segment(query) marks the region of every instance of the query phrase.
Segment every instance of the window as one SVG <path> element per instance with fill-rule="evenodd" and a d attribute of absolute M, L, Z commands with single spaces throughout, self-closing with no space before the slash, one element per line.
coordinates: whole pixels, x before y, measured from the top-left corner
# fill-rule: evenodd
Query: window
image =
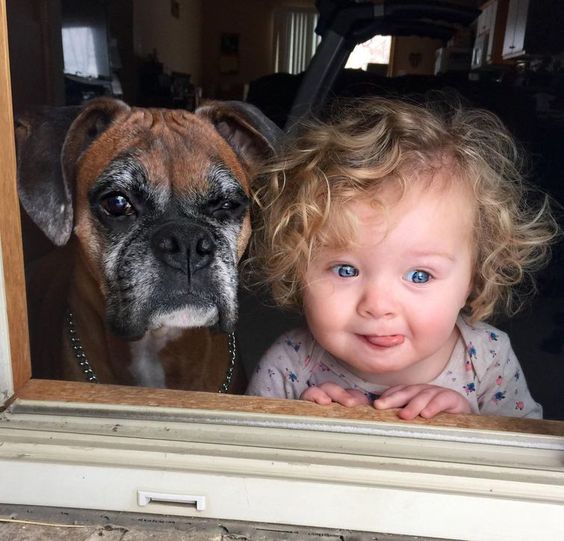
<path fill-rule="evenodd" d="M 85 78 L 111 78 L 108 37 L 106 26 L 107 12 L 102 2 L 74 2 L 67 0 L 63 0 L 61 10 L 62 41 L 64 64 L 64 73 Z"/>
<path fill-rule="evenodd" d="M 391 36 L 376 35 L 369 40 L 357 45 L 351 53 L 344 68 L 361 69 L 367 71 L 369 64 L 384 65 L 389 64 L 391 45 L 392 40 Z"/>
<path fill-rule="evenodd" d="M 274 18 L 274 71 L 295 74 L 304 71 L 314 54 L 320 38 L 315 32 L 318 16 L 316 11 L 312 9 L 284 8 L 275 11 Z"/>
<path fill-rule="evenodd" d="M 337 406 L 319 407 L 314 404 L 249 397 L 38 380 L 30 379 L 18 207 L 16 194 L 15 159 L 5 17 L 0 7 L 0 120 L 5 136 L 0 143 L 0 252 L 0 390 L 5 411 L 0 412 L 0 499 L 3 503 L 114 510 L 255 521 L 459 539 L 563 539 L 562 510 L 564 506 L 564 422 L 446 415 L 434 421 L 399 422 L 392 412 L 377 412 L 369 408 L 350 411 Z M 468 522 L 468 512 L 480 519 Z"/>
<path fill-rule="evenodd" d="M 84 77 L 91 77 L 96 78 L 103 75 L 109 76 L 108 60 L 98 53 L 95 37 L 95 32 L 93 28 L 85 27 L 75 27 L 73 28 L 63 28 L 62 34 L 65 68 L 65 73 L 72 74 Z M 102 63 L 105 59 L 105 65 Z"/>

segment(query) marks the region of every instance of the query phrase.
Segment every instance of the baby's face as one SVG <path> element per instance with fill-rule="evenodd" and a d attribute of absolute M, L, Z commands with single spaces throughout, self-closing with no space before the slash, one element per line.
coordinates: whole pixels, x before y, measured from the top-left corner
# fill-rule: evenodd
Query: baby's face
<path fill-rule="evenodd" d="M 319 344 L 363 378 L 385 385 L 421 383 L 430 381 L 440 373 L 448 361 L 458 335 L 455 324 L 460 311 L 464 306 L 471 287 L 473 254 L 471 242 L 472 237 L 473 207 L 467 193 L 460 188 L 431 187 L 413 188 L 398 202 L 385 190 L 382 197 L 387 213 L 364 202 L 354 203 L 352 207 L 359 219 L 356 242 L 343 250 L 321 248 L 307 271 L 304 295 L 304 310 L 310 329 Z"/>

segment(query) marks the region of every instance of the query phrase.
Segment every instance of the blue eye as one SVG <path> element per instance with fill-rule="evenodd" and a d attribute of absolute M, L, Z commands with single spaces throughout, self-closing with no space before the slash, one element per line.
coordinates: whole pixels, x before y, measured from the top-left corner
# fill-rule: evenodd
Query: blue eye
<path fill-rule="evenodd" d="M 413 270 L 408 272 L 404 275 L 404 279 L 410 282 L 417 284 L 421 284 L 426 283 L 431 279 L 431 275 L 427 272 L 422 270 Z"/>
<path fill-rule="evenodd" d="M 355 277 L 359 275 L 359 271 L 354 266 L 347 264 L 339 264 L 332 267 L 332 271 L 338 274 L 339 277 L 348 278 Z"/>

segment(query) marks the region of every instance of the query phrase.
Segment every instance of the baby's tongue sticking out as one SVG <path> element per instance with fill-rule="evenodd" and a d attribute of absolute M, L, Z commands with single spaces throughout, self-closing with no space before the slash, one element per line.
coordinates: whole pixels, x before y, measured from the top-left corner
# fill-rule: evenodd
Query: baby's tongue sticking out
<path fill-rule="evenodd" d="M 367 341 L 376 346 L 383 347 L 390 347 L 402 344 L 404 340 L 404 335 L 389 335 L 387 336 L 366 336 Z"/>

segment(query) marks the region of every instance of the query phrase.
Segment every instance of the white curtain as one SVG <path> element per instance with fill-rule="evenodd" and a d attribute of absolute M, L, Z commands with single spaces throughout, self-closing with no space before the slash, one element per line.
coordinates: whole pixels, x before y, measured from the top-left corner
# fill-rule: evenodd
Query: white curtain
<path fill-rule="evenodd" d="M 282 8 L 275 11 L 274 16 L 274 71 L 296 74 L 305 70 L 316 49 L 320 39 L 314 31 L 317 21 L 318 15 L 316 11 L 305 8 Z"/>

